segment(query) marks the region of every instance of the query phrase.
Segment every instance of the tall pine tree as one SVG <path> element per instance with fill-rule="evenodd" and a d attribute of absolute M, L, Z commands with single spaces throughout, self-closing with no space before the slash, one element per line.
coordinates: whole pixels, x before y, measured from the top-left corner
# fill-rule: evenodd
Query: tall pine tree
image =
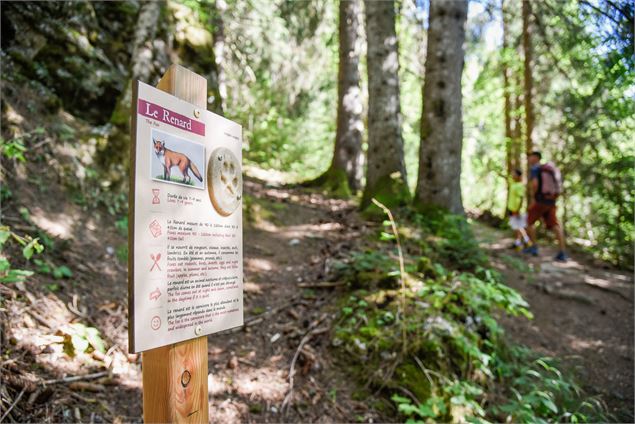
<path fill-rule="evenodd" d="M 376 1 L 370 0 L 365 2 L 366 18 L 369 105 L 368 116 L 368 142 L 366 184 L 363 195 L 361 206 L 363 210 L 370 205 L 373 197 L 389 207 L 404 204 L 410 199 L 407 183 L 401 123 L 399 80 L 398 42 L 395 30 L 395 5 L 393 1 Z"/>
<path fill-rule="evenodd" d="M 416 208 L 440 207 L 455 213 L 463 213 L 460 182 L 462 138 L 463 134 L 461 78 L 464 61 L 465 24 L 467 17 L 467 0 L 446 1 L 442 0 L 430 0 L 428 37 L 423 94 L 423 106 L 421 124 L 421 137 L 419 171 L 414 203 Z"/>

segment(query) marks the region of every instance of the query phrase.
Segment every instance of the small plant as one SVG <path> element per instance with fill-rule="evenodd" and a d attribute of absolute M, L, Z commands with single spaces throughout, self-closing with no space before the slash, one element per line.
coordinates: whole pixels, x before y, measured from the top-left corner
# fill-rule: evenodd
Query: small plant
<path fill-rule="evenodd" d="M 73 274 L 72 271 L 66 265 L 56 266 L 49 261 L 38 259 L 34 259 L 34 263 L 37 267 L 37 271 L 42 274 L 47 274 L 51 275 L 56 279 L 72 278 Z"/>
<path fill-rule="evenodd" d="M 12 239 L 22 246 L 22 255 L 27 261 L 31 259 L 34 254 L 43 252 L 44 248 L 39 242 L 38 238 L 33 238 L 27 235 L 21 236 L 15 233 L 7 226 L 0 226 L 0 248 L 3 248 L 9 239 Z M 33 275 L 33 271 L 12 268 L 10 263 L 6 256 L 0 253 L 0 283 L 17 283 L 25 281 L 27 277 Z"/>
<path fill-rule="evenodd" d="M 128 216 L 123 216 L 115 221 L 115 226 L 116 228 L 122 236 L 127 236 L 128 232 Z"/>
<path fill-rule="evenodd" d="M 16 139 L 9 141 L 7 141 L 0 137 L 0 152 L 5 158 L 9 159 L 13 159 L 17 160 L 21 162 L 27 162 L 24 154 L 27 150 L 23 143 L 21 139 Z"/>
<path fill-rule="evenodd" d="M 129 252 L 128 247 L 128 243 L 118 246 L 115 253 L 118 260 L 122 263 L 126 263 L 128 259 L 128 254 Z"/>
<path fill-rule="evenodd" d="M 60 331 L 64 337 L 64 351 L 70 356 L 74 356 L 80 353 L 88 352 L 94 350 L 98 351 L 102 353 L 106 353 L 105 344 L 97 328 L 87 326 L 81 323 L 75 323 L 67 325 Z"/>

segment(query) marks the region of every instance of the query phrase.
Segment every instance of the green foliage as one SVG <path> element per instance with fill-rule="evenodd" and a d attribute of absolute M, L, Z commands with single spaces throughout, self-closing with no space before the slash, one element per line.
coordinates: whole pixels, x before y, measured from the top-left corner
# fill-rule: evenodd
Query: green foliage
<path fill-rule="evenodd" d="M 128 225 L 129 225 L 128 221 L 128 217 L 127 215 L 120 218 L 115 221 L 115 227 L 122 236 L 127 236 L 128 234 Z"/>
<path fill-rule="evenodd" d="M 127 243 L 121 245 L 116 248 L 116 252 L 115 253 L 117 258 L 120 262 L 124 264 L 128 261 L 129 248 Z"/>
<path fill-rule="evenodd" d="M 39 243 L 38 238 L 33 238 L 27 235 L 21 236 L 15 233 L 7 226 L 0 226 L 0 283 L 17 283 L 25 281 L 27 277 L 33 275 L 33 271 L 13 268 L 5 253 L 5 244 L 11 239 L 18 243 L 22 251 L 22 255 L 27 261 L 31 259 L 33 255 L 41 253 L 45 248 Z"/>
<path fill-rule="evenodd" d="M 341 276 L 353 279 L 361 274 L 367 277 L 364 287 L 352 286 L 354 290 L 340 302 L 333 344 L 344 356 L 357 377 L 368 380 L 368 384 L 390 396 L 400 414 L 409 422 L 438 422 L 461 421 L 477 422 L 498 421 L 504 414 L 510 421 L 531 422 L 562 421 L 590 421 L 602 416 L 602 409 L 592 400 L 587 400 L 570 378 L 562 374 L 550 360 L 538 358 L 532 361 L 518 355 L 523 349 L 507 349 L 497 317 L 502 313 L 532 318 L 529 306 L 519 293 L 504 284 L 499 274 L 488 268 L 464 218 L 438 212 L 426 215 L 412 214 L 409 221 L 422 231 L 414 236 L 423 238 L 428 256 L 406 258 L 406 307 L 401 306 L 401 292 L 395 287 L 382 287 L 381 280 L 397 268 L 395 258 L 379 249 L 352 253 L 348 261 L 337 262 L 334 266 Z M 405 245 L 412 249 L 417 243 L 407 236 L 407 223 L 400 225 Z M 443 258 L 450 253 L 455 260 L 442 264 L 430 258 Z M 384 243 L 393 244 L 394 238 L 384 236 Z M 471 254 L 482 259 L 474 261 L 468 258 Z"/>
<path fill-rule="evenodd" d="M 98 351 L 102 353 L 106 353 L 105 343 L 101 337 L 98 329 L 86 325 L 81 323 L 74 323 L 69 325 L 62 330 L 64 333 L 64 351 L 70 356 L 74 356 L 80 353 L 88 352 L 94 350 Z"/>
<path fill-rule="evenodd" d="M 21 162 L 27 162 L 24 154 L 27 150 L 23 143 L 21 139 L 15 139 L 7 142 L 4 138 L 0 137 L 0 152 L 5 158 L 9 159 L 13 159 L 17 160 Z"/>
<path fill-rule="evenodd" d="M 422 243 L 427 244 L 431 249 L 435 260 L 461 270 L 474 270 L 479 267 L 488 266 L 487 256 L 479 246 L 465 217 L 458 215 L 448 214 L 440 210 L 429 210 L 424 214 L 414 214 L 411 218 L 414 223 L 422 228 L 428 235 Z"/>
<path fill-rule="evenodd" d="M 530 351 L 521 347 L 514 347 L 506 351 L 504 349 L 501 356 L 494 357 L 494 365 L 499 377 L 509 383 L 504 387 L 505 393 L 505 401 L 492 407 L 492 411 L 497 414 L 506 416 L 506 419 L 514 422 L 531 423 L 562 422 L 604 422 L 611 421 L 604 408 L 598 400 L 593 398 L 585 399 L 580 388 L 559 370 L 555 360 L 545 357 L 538 357 Z"/>
<path fill-rule="evenodd" d="M 34 259 L 34 264 L 36 265 L 38 273 L 48 275 L 52 275 L 56 279 L 64 279 L 71 278 L 73 275 L 72 270 L 65 265 L 56 266 L 49 261 L 40 259 Z"/>
<path fill-rule="evenodd" d="M 584 247 L 598 257 L 626 267 L 632 267 L 633 250 L 635 185 L 635 146 L 632 142 L 635 135 L 634 99 L 635 73 L 632 58 L 633 28 L 633 3 L 626 1 L 598 1 L 594 7 L 588 2 L 546 0 L 532 4 L 534 28 L 532 39 L 535 60 L 532 71 L 536 90 L 533 97 L 536 120 L 533 135 L 534 148 L 542 151 L 544 159 L 556 162 L 564 175 L 564 194 L 558 201 L 560 217 L 570 240 Z M 486 9 L 472 24 L 481 31 L 469 43 L 464 82 L 465 102 L 465 141 L 462 180 L 465 207 L 480 210 L 489 210 L 498 215 L 504 210 L 505 196 L 504 179 L 498 177 L 497 173 L 505 173 L 505 146 L 503 111 L 503 63 L 509 67 L 511 78 L 510 94 L 513 102 L 521 95 L 523 71 L 516 44 L 520 34 L 520 17 L 518 11 L 507 6 L 510 47 L 502 56 L 500 45 L 492 45 L 484 36 L 502 22 L 500 14 L 491 15 Z M 524 120 L 522 107 L 512 105 L 512 119 Z M 517 136 L 524 137 L 524 129 Z"/>

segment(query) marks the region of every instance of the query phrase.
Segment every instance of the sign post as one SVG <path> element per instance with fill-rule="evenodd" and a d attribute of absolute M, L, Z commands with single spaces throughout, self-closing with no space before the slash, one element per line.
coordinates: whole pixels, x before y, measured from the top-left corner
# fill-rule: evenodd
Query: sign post
<path fill-rule="evenodd" d="M 242 130 L 239 125 L 207 111 L 207 82 L 205 78 L 177 65 L 172 65 L 155 88 L 137 82 L 134 87 L 132 126 L 129 229 L 129 343 L 131 352 L 142 352 L 144 423 L 167 422 L 208 423 L 208 373 L 207 334 L 243 325 L 242 290 L 242 191 L 241 156 Z"/>

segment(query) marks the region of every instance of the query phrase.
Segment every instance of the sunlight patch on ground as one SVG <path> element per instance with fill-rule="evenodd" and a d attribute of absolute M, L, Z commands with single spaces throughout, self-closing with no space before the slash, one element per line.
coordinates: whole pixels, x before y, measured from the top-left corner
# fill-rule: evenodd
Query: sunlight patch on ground
<path fill-rule="evenodd" d="M 284 397 L 288 388 L 288 382 L 285 377 L 286 372 L 272 368 L 266 367 L 265 368 L 247 369 L 238 372 L 234 377 L 232 386 L 237 393 L 250 399 L 256 399 L 276 402 L 281 401 Z"/>
<path fill-rule="evenodd" d="M 610 281 L 605 279 L 593 277 L 585 274 L 584 279 L 585 283 L 592 285 L 606 288 L 610 288 L 612 285 Z"/>
<path fill-rule="evenodd" d="M 252 293 L 257 294 L 261 293 L 261 288 L 259 284 L 252 282 L 246 282 L 246 280 L 243 284 L 243 290 L 248 293 Z"/>
<path fill-rule="evenodd" d="M 246 267 L 251 271 L 269 271 L 273 270 L 273 263 L 269 260 L 257 258 L 246 258 L 245 261 Z"/>
<path fill-rule="evenodd" d="M 245 420 L 241 417 L 247 414 L 249 409 L 245 403 L 228 398 L 217 404 L 214 401 L 210 402 L 209 417 L 211 423 L 217 423 L 221 424 L 230 423 L 241 423 Z"/>
<path fill-rule="evenodd" d="M 599 349 L 605 346 L 603 340 L 591 339 L 584 339 L 577 337 L 573 336 L 569 336 L 569 344 L 573 349 L 577 351 L 591 349 Z"/>
<path fill-rule="evenodd" d="M 290 174 L 271 169 L 264 169 L 254 165 L 250 164 L 245 164 L 243 167 L 243 171 L 247 176 L 255 178 L 266 182 L 271 185 L 280 185 L 292 182 L 295 178 Z"/>
<path fill-rule="evenodd" d="M 69 215 L 62 213 L 50 218 L 45 213 L 42 209 L 37 208 L 32 211 L 31 218 L 34 223 L 51 235 L 66 240 L 70 239 L 72 235 L 71 230 L 75 220 Z"/>
<path fill-rule="evenodd" d="M 328 232 L 341 231 L 344 229 L 343 225 L 333 222 L 317 224 L 306 224 L 300 225 L 290 226 L 280 235 L 286 238 L 299 238 Z"/>
<path fill-rule="evenodd" d="M 249 412 L 249 405 L 255 405 L 265 401 L 267 409 L 274 408 L 281 403 L 288 389 L 288 383 L 285 370 L 280 370 L 272 367 L 250 368 L 240 366 L 232 370 L 226 370 L 208 374 L 208 387 L 210 398 L 210 418 L 211 422 L 225 423 L 244 422 L 246 416 Z M 238 395 L 241 399 L 235 399 Z"/>

